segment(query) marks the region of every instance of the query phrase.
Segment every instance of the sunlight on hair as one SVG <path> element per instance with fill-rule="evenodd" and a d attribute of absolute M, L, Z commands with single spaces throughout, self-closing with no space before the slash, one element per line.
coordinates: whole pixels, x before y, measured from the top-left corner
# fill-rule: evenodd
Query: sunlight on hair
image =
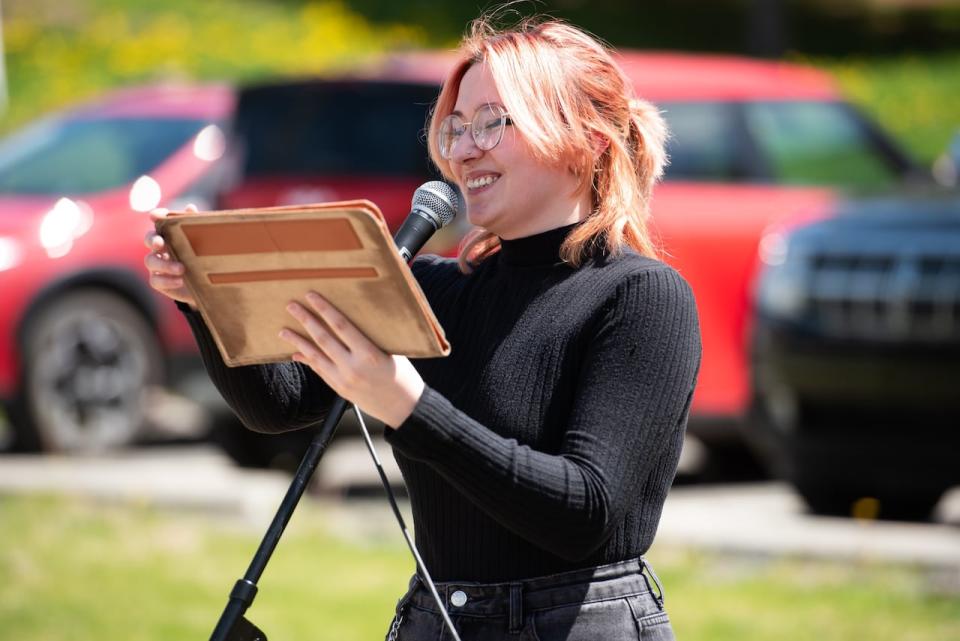
<path fill-rule="evenodd" d="M 473 22 L 459 47 L 460 59 L 448 75 L 431 116 L 429 140 L 430 157 L 448 180 L 454 178 L 449 162 L 443 158 L 438 147 L 439 123 L 455 108 L 461 80 L 473 64 L 486 64 L 515 126 L 539 160 L 566 164 L 580 179 L 580 189 L 591 194 L 593 211 L 569 236 L 561 249 L 561 259 L 576 267 L 600 248 L 613 256 L 628 248 L 652 258 L 659 253 L 647 229 L 653 188 L 667 165 L 665 122 L 656 106 L 634 95 L 634 87 L 603 44 L 580 29 L 559 20 L 534 17 L 502 30 L 493 26 L 506 16 L 499 10 Z M 465 238 L 460 250 L 460 269 L 465 272 L 499 250 L 499 239 L 491 232 L 479 228 Z M 597 139 L 606 143 L 598 150 Z"/>

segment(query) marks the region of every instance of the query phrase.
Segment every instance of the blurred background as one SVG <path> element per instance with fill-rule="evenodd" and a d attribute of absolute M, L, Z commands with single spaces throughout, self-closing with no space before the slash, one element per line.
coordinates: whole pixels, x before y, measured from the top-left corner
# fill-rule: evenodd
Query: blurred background
<path fill-rule="evenodd" d="M 671 128 L 671 168 L 655 196 L 652 226 L 669 261 L 695 288 L 704 336 L 704 359 L 681 466 L 650 558 L 665 582 L 679 639 L 960 639 L 960 191 L 960 2 L 945 0 L 677 0 L 671 3 L 566 0 L 512 5 L 508 20 L 541 12 L 567 19 L 610 43 L 639 94 L 660 106 Z M 437 175 L 426 156 L 423 126 L 459 36 L 481 7 L 452 1 L 148 0 L 1 0 L 0 110 L 0 627 L 12 638 L 49 639 L 207 637 L 285 490 L 311 434 L 259 437 L 240 426 L 205 377 L 189 332 L 177 310 L 146 287 L 142 242 L 153 207 L 239 208 L 367 197 L 379 204 L 391 228 L 405 217 L 414 188 Z M 251 616 L 272 638 L 379 639 L 413 568 L 360 439 L 356 420 L 347 417 L 261 583 Z M 467 228 L 464 217 L 432 240 L 431 251 L 450 254 Z M 404 492 L 395 466 L 390 479 Z"/>

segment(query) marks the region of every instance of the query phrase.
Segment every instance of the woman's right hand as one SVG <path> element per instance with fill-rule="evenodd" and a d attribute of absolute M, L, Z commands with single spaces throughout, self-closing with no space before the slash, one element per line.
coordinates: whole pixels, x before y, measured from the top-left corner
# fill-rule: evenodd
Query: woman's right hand
<path fill-rule="evenodd" d="M 182 263 L 173 259 L 167 249 L 164 239 L 154 230 L 150 230 L 145 237 L 145 244 L 149 251 L 146 256 L 144 262 L 149 274 L 149 284 L 155 290 L 173 300 L 183 302 L 195 308 L 196 303 L 192 293 L 186 285 L 183 277 L 187 268 Z M 156 209 L 151 212 L 151 218 L 156 221 L 165 217 L 169 211 L 165 209 Z M 185 207 L 186 212 L 196 212 L 197 208 L 192 203 Z"/>

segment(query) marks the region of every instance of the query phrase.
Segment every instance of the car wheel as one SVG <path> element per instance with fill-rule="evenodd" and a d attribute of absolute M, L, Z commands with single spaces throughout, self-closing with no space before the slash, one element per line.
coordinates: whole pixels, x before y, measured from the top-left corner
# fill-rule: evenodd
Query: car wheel
<path fill-rule="evenodd" d="M 867 441 L 858 433 L 844 434 L 836 424 L 825 430 L 815 416 L 816 410 L 796 399 L 790 401 L 785 393 L 775 396 L 769 394 L 764 397 L 756 396 L 752 404 L 749 419 L 745 424 L 747 440 L 774 476 L 790 483 L 813 513 L 817 515 L 919 521 L 928 520 L 946 488 L 937 486 L 935 481 L 908 484 L 903 477 L 906 469 L 923 469 L 923 465 L 915 461 L 899 468 L 892 462 L 888 465 L 882 462 L 892 454 L 902 458 L 902 452 L 891 446 L 883 446 Z M 900 482 L 893 476 L 884 475 L 882 470 L 899 470 Z M 923 476 L 906 474 L 906 478 L 916 481 Z"/>
<path fill-rule="evenodd" d="M 869 440 L 859 431 L 843 433 L 837 425 L 827 425 L 826 430 L 813 416 L 810 422 L 821 427 L 802 430 L 783 440 L 783 454 L 787 479 L 815 514 L 875 519 L 921 521 L 928 520 L 947 487 L 935 472 L 941 466 L 903 447 L 897 448 L 898 440 L 889 441 L 875 431 Z"/>
<path fill-rule="evenodd" d="M 161 384 L 163 369 L 162 354 L 154 331 L 142 314 L 121 297 L 102 290 L 85 289 L 71 292 L 44 306 L 30 318 L 23 334 L 22 350 L 23 374 L 14 422 L 14 431 L 17 449 L 31 451 L 92 452 L 121 447 L 133 443 L 145 423 L 144 400 L 151 387 Z"/>

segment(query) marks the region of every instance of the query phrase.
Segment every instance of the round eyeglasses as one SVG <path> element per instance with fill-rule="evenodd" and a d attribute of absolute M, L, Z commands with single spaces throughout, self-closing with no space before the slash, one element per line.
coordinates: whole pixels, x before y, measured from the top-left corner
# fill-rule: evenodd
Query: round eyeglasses
<path fill-rule="evenodd" d="M 459 114 L 451 114 L 445 117 L 441 122 L 439 130 L 439 148 L 442 158 L 449 160 L 452 156 L 454 147 L 459 139 L 469 128 L 474 142 L 477 148 L 484 151 L 489 151 L 498 145 L 502 138 L 505 126 L 512 123 L 506 111 L 502 106 L 495 104 L 486 104 L 476 111 L 472 120 L 466 123 Z"/>

